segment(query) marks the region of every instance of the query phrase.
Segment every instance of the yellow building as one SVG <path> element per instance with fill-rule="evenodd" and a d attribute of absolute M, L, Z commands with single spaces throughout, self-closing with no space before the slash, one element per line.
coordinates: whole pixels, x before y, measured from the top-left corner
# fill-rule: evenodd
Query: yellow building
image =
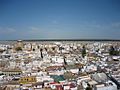
<path fill-rule="evenodd" d="M 22 40 L 18 40 L 14 45 L 13 51 L 15 52 L 16 51 L 21 51 L 23 49 L 24 45 L 23 41 Z"/>
<path fill-rule="evenodd" d="M 17 69 L 3 69 L 2 72 L 4 75 L 12 76 L 13 75 L 20 75 L 22 73 L 21 69 L 15 68 Z"/>
<path fill-rule="evenodd" d="M 34 76 L 27 76 L 25 77 L 21 77 L 19 81 L 20 84 L 26 84 L 35 83 L 36 81 L 36 77 Z"/>
<path fill-rule="evenodd" d="M 23 48 L 24 44 L 22 40 L 18 40 L 16 44 L 17 47 L 19 47 Z"/>

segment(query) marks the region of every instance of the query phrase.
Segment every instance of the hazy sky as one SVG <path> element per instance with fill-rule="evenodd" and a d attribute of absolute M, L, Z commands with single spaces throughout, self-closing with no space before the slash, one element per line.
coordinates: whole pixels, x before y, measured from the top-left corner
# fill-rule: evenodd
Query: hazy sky
<path fill-rule="evenodd" d="M 0 0 L 0 40 L 13 39 L 120 39 L 120 0 Z"/>

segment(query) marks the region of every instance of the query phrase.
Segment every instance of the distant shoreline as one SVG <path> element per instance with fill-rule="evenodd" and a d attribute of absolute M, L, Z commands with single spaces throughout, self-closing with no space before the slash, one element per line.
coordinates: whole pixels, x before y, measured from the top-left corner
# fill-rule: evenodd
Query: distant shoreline
<path fill-rule="evenodd" d="M 120 41 L 120 39 L 22 39 L 20 40 L 27 41 L 34 41 L 32 42 L 37 41 Z M 18 41 L 16 40 L 0 40 L 1 41 Z"/>

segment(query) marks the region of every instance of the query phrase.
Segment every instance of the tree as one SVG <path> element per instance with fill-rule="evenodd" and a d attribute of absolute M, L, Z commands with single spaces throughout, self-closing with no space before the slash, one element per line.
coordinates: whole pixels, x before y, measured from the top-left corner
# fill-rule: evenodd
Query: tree
<path fill-rule="evenodd" d="M 86 54 L 86 49 L 84 45 L 82 48 L 82 57 L 84 58 Z"/>
<path fill-rule="evenodd" d="M 92 90 L 92 88 L 91 87 L 87 87 L 86 90 Z"/>
<path fill-rule="evenodd" d="M 15 50 L 18 51 L 22 51 L 22 48 L 20 47 L 16 47 Z"/>
<path fill-rule="evenodd" d="M 43 48 L 45 49 L 46 52 L 47 50 L 47 48 Z"/>
<path fill-rule="evenodd" d="M 97 49 L 96 52 L 99 52 L 99 49 Z"/>
<path fill-rule="evenodd" d="M 0 72 L 0 76 L 5 74 L 1 73 Z"/>
<path fill-rule="evenodd" d="M 119 51 L 117 50 L 112 46 L 111 45 L 109 52 L 110 55 L 119 55 Z"/>
<path fill-rule="evenodd" d="M 37 48 L 39 49 L 40 47 L 38 44 Z"/>
<path fill-rule="evenodd" d="M 0 49 L 0 53 L 3 53 L 5 50 Z"/>
<path fill-rule="evenodd" d="M 55 51 L 55 47 L 52 47 L 52 50 Z"/>
<path fill-rule="evenodd" d="M 92 90 L 92 89 L 88 83 L 87 85 L 89 86 L 85 89 L 88 90 Z"/>
<path fill-rule="evenodd" d="M 33 50 L 34 51 L 35 51 L 34 47 Z"/>
<path fill-rule="evenodd" d="M 63 76 L 64 76 L 64 78 L 68 80 L 77 78 L 71 73 L 73 72 L 67 72 L 69 71 L 65 72 Z"/>

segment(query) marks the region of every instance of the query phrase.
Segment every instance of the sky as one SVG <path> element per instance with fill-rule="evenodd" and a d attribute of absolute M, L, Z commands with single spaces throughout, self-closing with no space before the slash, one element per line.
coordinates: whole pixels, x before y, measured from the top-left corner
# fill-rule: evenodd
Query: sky
<path fill-rule="evenodd" d="M 27 39 L 120 39 L 120 0 L 0 0 L 0 40 L 8 40 Z"/>

